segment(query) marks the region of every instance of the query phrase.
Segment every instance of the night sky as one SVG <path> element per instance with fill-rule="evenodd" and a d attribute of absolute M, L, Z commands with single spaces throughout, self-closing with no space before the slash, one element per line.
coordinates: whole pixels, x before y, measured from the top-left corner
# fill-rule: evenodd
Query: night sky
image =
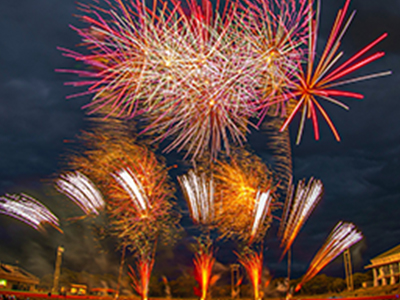
<path fill-rule="evenodd" d="M 68 154 L 70 145 L 67 141 L 76 139 L 76 135 L 89 125 L 81 106 L 90 100 L 84 97 L 66 101 L 66 96 L 77 91 L 63 83 L 76 77 L 54 72 L 58 68 L 74 68 L 75 62 L 62 56 L 56 47 L 74 48 L 81 40 L 68 24 L 82 25 L 73 15 L 77 13 L 75 0 L 2 0 L 0 6 L 0 194 L 25 192 L 42 201 L 62 219 L 64 236 L 49 227 L 48 235 L 42 235 L 31 228 L 7 216 L 0 215 L 0 262 L 18 263 L 39 276 L 52 272 L 57 244 L 65 245 L 64 266 L 78 271 L 101 272 L 115 272 L 118 267 L 118 257 L 111 246 L 108 252 L 94 245 L 91 232 L 83 223 L 66 222 L 65 218 L 81 213 L 63 196 L 56 193 L 50 180 L 62 170 L 64 157 Z M 366 97 L 361 101 L 344 99 L 351 111 L 346 111 L 329 104 L 324 106 L 332 118 L 342 138 L 340 143 L 336 142 L 328 127 L 321 121 L 321 141 L 314 141 L 310 123 L 307 123 L 302 143 L 293 147 L 294 176 L 297 180 L 313 176 L 322 180 L 325 187 L 325 196 L 295 241 L 293 252 L 293 275 L 298 276 L 304 273 L 312 257 L 338 220 L 352 221 L 363 232 L 365 239 L 352 249 L 354 269 L 360 272 L 371 258 L 399 244 L 400 228 L 400 160 L 400 105 L 399 100 L 400 66 L 400 0 L 353 0 L 350 9 L 358 12 L 341 44 L 346 55 L 351 55 L 386 31 L 390 36 L 376 47 L 375 51 L 386 51 L 386 56 L 362 69 L 357 75 L 392 70 L 393 75 L 346 86 L 346 90 L 363 93 Z M 278 263 L 277 240 L 273 229 L 265 242 L 265 264 L 276 277 L 285 275 L 285 263 Z M 184 245 L 191 238 L 187 237 L 178 243 L 181 257 L 168 251 L 159 256 L 158 267 L 170 267 L 171 262 L 183 267 L 189 261 L 191 253 Z M 326 35 L 343 0 L 322 0 L 321 27 L 321 43 Z M 255 133 L 249 137 L 249 143 L 256 153 L 264 159 L 268 157 L 265 139 L 261 134 Z M 230 244 L 220 244 L 217 259 L 225 264 L 234 262 Z M 343 276 L 344 272 L 340 258 L 326 268 L 327 273 Z M 292 139 L 297 131 L 297 122 L 291 126 Z M 183 204 L 181 209 L 187 213 Z"/>

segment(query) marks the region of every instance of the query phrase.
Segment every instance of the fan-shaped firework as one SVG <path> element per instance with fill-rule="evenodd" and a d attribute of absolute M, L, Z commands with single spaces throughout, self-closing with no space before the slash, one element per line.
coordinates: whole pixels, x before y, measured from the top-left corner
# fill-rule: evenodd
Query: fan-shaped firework
<path fill-rule="evenodd" d="M 271 173 L 259 158 L 244 151 L 234 155 L 230 161 L 218 161 L 214 167 L 214 176 L 218 195 L 215 199 L 216 206 L 220 211 L 217 216 L 216 222 L 221 233 L 221 237 L 235 238 L 249 242 L 257 241 L 263 237 L 268 226 L 268 222 L 265 219 L 271 210 L 272 194 L 274 190 Z"/>
<path fill-rule="evenodd" d="M 300 230 L 309 217 L 313 210 L 322 198 L 323 192 L 323 185 L 321 181 L 311 178 L 306 185 L 304 179 L 298 182 L 296 190 L 294 192 L 294 185 L 290 186 L 282 215 L 279 233 L 281 237 L 281 246 L 283 249 L 282 258 L 292 245 Z"/>
<path fill-rule="evenodd" d="M 62 232 L 62 231 L 59 227 L 59 220 L 48 208 L 38 201 L 30 196 L 23 194 L 17 195 L 13 194 L 13 195 L 6 194 L 6 195 L 0 197 L 0 213 L 14 218 L 28 225 L 37 230 L 44 231 L 44 224 L 49 224 L 59 231 Z"/>
<path fill-rule="evenodd" d="M 384 34 L 361 50 L 335 69 L 331 71 L 332 68 L 342 55 L 344 53 L 337 53 L 342 38 L 354 15 L 353 12 L 347 22 L 344 21 L 351 0 L 347 0 L 343 8 L 339 11 L 322 55 L 319 60 L 318 64 L 316 64 L 316 49 L 318 29 L 318 20 L 314 20 L 310 21 L 310 32 L 308 44 L 307 63 L 304 69 L 300 69 L 294 74 L 295 80 L 290 83 L 289 93 L 283 96 L 283 100 L 295 97 L 297 103 L 280 130 L 284 130 L 293 119 L 293 117 L 302 109 L 302 114 L 296 143 L 300 143 L 302 133 L 306 116 L 312 119 L 316 141 L 319 139 L 319 129 L 317 119 L 317 111 L 320 112 L 331 129 L 336 139 L 339 141 L 340 137 L 330 118 L 317 99 L 317 97 L 337 105 L 343 108 L 348 109 L 346 105 L 339 101 L 333 98 L 339 96 L 360 99 L 364 98 L 362 94 L 334 89 L 336 87 L 345 84 L 390 74 L 390 72 L 385 72 L 341 81 L 337 81 L 349 74 L 383 56 L 385 52 L 378 52 L 365 58 L 360 59 L 365 53 L 385 38 L 388 34 Z"/>
<path fill-rule="evenodd" d="M 79 172 L 72 172 L 60 176 L 60 178 L 56 181 L 56 185 L 58 190 L 66 195 L 76 204 L 88 215 L 91 214 L 98 215 L 100 211 L 104 209 L 105 203 L 103 197 L 100 192 L 90 179 L 86 177 L 86 176 Z"/>
<path fill-rule="evenodd" d="M 190 215 L 194 223 L 208 226 L 213 224 L 215 215 L 214 194 L 214 182 L 211 175 L 209 179 L 205 172 L 201 173 L 195 172 L 197 171 L 190 170 L 187 175 L 183 175 L 178 178 L 179 182 L 184 193 L 185 199 L 188 204 Z"/>
<path fill-rule="evenodd" d="M 363 236 L 351 223 L 339 222 L 332 231 L 325 242 L 321 248 L 317 253 L 313 259 L 306 273 L 302 278 L 299 284 L 296 286 L 295 291 L 299 291 L 304 284 L 311 279 L 317 274 L 329 263 L 339 255 L 345 250 L 349 248 L 353 245 L 361 240 Z"/>

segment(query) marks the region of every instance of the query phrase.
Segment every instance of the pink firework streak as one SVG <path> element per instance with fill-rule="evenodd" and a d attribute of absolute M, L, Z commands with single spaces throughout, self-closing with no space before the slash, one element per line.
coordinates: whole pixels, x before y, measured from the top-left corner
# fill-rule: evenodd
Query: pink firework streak
<path fill-rule="evenodd" d="M 14 218 L 25 223 L 26 224 L 37 230 L 42 231 L 44 230 L 44 225 L 49 224 L 60 232 L 62 233 L 62 231 L 59 227 L 59 221 L 57 217 L 45 206 L 41 203 L 35 199 L 25 194 L 15 195 L 7 195 L 0 197 L 0 213 Z"/>
<path fill-rule="evenodd" d="M 339 10 L 324 50 L 317 64 L 316 59 L 316 50 L 318 27 L 318 13 L 316 18 L 309 22 L 310 33 L 308 44 L 307 62 L 305 68 L 301 68 L 294 74 L 295 78 L 289 85 L 289 92 L 279 99 L 285 101 L 294 98 L 296 102 L 294 109 L 290 112 L 287 119 L 281 127 L 281 131 L 285 130 L 287 126 L 291 123 L 295 115 L 301 111 L 301 119 L 296 144 L 300 143 L 306 117 L 312 119 L 315 139 L 319 140 L 319 130 L 317 118 L 317 111 L 320 112 L 332 131 L 337 141 L 341 141 L 339 135 L 329 116 L 317 99 L 317 97 L 337 105 L 347 110 L 348 106 L 334 98 L 338 96 L 359 99 L 363 99 L 362 94 L 335 89 L 335 87 L 350 83 L 388 75 L 392 72 L 385 72 L 344 80 L 340 80 L 345 76 L 378 59 L 384 56 L 384 52 L 378 52 L 364 58 L 360 58 L 386 37 L 386 33 L 381 36 L 365 47 L 339 66 L 332 70 L 331 69 L 344 53 L 337 53 L 346 30 L 354 16 L 355 12 L 350 15 L 349 19 L 345 22 L 345 17 L 351 0 L 347 0 L 343 8 Z"/>

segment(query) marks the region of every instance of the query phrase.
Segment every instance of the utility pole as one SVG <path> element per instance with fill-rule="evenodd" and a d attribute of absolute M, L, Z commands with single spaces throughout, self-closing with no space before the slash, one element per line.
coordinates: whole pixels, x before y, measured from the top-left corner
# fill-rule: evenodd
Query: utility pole
<path fill-rule="evenodd" d="M 350 249 L 348 248 L 343 252 L 344 264 L 345 268 L 346 282 L 348 291 L 353 291 L 354 287 L 353 280 L 352 266 L 351 262 L 351 258 Z"/>
<path fill-rule="evenodd" d="M 239 298 L 240 288 L 238 282 L 240 274 L 239 273 L 239 264 L 232 264 L 230 265 L 231 273 L 231 295 L 232 299 Z"/>
<path fill-rule="evenodd" d="M 64 248 L 62 246 L 58 246 L 57 251 L 56 261 L 54 274 L 53 279 L 53 283 L 52 294 L 58 294 L 58 288 L 59 282 L 60 272 L 62 257 L 62 253 L 64 252 Z"/>

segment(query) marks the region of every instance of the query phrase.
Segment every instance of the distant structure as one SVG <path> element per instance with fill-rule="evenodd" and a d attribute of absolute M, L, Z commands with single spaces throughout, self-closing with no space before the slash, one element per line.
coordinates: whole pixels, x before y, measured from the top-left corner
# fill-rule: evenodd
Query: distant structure
<path fill-rule="evenodd" d="M 366 266 L 365 269 L 372 269 L 373 273 L 373 286 L 382 286 L 395 284 L 400 282 L 400 245 L 399 245 L 385 252 L 370 260 L 371 264 Z"/>
<path fill-rule="evenodd" d="M 348 247 L 343 253 L 343 257 L 345 269 L 345 274 L 347 287 L 348 291 L 352 291 L 354 290 L 353 275 L 352 269 L 351 256 L 350 250 Z"/>
<path fill-rule="evenodd" d="M 39 278 L 19 267 L 19 266 L 2 263 L 0 261 L 0 289 L 17 290 L 34 291 L 37 287 L 40 281 Z"/>
<path fill-rule="evenodd" d="M 59 293 L 59 286 L 58 288 L 59 282 L 60 272 L 62 257 L 63 251 L 64 253 L 64 249 L 62 246 L 58 246 L 57 251 L 56 261 L 54 274 L 53 277 L 53 281 L 52 294 L 56 294 Z"/>

